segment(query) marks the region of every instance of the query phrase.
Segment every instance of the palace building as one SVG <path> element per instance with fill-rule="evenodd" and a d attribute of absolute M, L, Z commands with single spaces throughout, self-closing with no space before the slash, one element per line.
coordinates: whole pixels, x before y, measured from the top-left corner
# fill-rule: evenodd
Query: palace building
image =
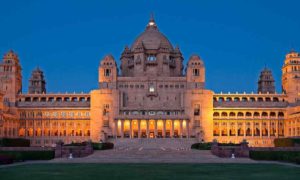
<path fill-rule="evenodd" d="M 205 63 L 198 55 L 191 55 L 186 65 L 183 64 L 183 57 L 179 48 L 173 46 L 166 36 L 160 32 L 155 21 L 151 18 L 144 31 L 134 41 L 130 47 L 126 46 L 120 58 L 121 64 L 119 68 L 114 57 L 110 55 L 105 56 L 100 62 L 98 83 L 100 87 L 87 94 L 80 93 L 66 94 L 60 94 L 46 93 L 46 81 L 42 70 L 38 68 L 33 71 L 29 83 L 28 93 L 22 93 L 22 70 L 19 58 L 12 50 L 6 53 L 0 66 L 0 137 L 20 137 L 30 139 L 33 146 L 50 146 L 60 139 L 66 143 L 92 140 L 96 142 L 119 138 L 179 138 L 183 139 L 192 138 L 202 141 L 210 142 L 215 139 L 221 142 L 229 142 L 238 143 L 244 140 L 248 141 L 250 146 L 273 146 L 274 138 L 300 136 L 300 54 L 292 51 L 286 55 L 282 69 L 282 93 L 276 93 L 274 79 L 270 70 L 265 67 L 259 76 L 257 93 L 240 93 L 217 94 L 205 88 Z"/>

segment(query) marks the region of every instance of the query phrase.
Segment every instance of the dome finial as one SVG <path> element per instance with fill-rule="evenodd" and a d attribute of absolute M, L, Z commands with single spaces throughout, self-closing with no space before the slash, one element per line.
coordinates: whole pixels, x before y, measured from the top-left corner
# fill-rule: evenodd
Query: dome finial
<path fill-rule="evenodd" d="M 150 17 L 149 21 L 147 25 L 147 28 L 145 29 L 151 29 L 149 28 L 153 29 L 157 29 L 157 26 L 154 19 L 154 13 L 152 13 L 154 12 L 150 13 Z"/>

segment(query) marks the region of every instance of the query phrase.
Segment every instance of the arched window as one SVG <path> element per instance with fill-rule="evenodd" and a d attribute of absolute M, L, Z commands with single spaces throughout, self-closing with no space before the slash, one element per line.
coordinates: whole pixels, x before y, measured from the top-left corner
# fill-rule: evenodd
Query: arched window
<path fill-rule="evenodd" d="M 284 117 L 284 113 L 283 112 L 279 112 L 278 115 L 278 117 L 282 117 L 280 118 Z"/>
<path fill-rule="evenodd" d="M 258 112 L 254 112 L 254 117 L 259 117 L 260 115 L 260 113 Z"/>
<path fill-rule="evenodd" d="M 246 112 L 246 116 L 249 117 L 253 116 L 252 115 L 251 112 Z"/>
<path fill-rule="evenodd" d="M 234 112 L 230 112 L 229 115 L 229 116 L 234 117 L 236 114 Z"/>
<path fill-rule="evenodd" d="M 267 112 L 263 112 L 262 115 L 263 117 L 267 117 L 268 115 L 268 113 Z"/>
<path fill-rule="evenodd" d="M 226 116 L 227 118 L 227 112 L 222 112 L 221 116 Z"/>
<path fill-rule="evenodd" d="M 219 112 L 214 112 L 213 115 L 215 117 L 219 117 L 220 113 L 219 115 Z"/>
<path fill-rule="evenodd" d="M 238 117 L 243 117 L 245 115 L 241 112 L 238 112 Z"/>

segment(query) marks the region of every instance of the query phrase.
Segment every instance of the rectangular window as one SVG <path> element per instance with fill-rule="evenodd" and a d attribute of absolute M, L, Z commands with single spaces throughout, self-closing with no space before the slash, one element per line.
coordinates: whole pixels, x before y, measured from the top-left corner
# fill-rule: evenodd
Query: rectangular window
<path fill-rule="evenodd" d="M 104 76 L 107 76 L 105 77 L 110 76 L 111 73 L 111 69 L 105 69 L 104 72 Z"/>
<path fill-rule="evenodd" d="M 194 116 L 199 116 L 200 114 L 200 105 L 198 104 L 196 104 L 194 110 Z"/>
<path fill-rule="evenodd" d="M 193 69 L 193 76 L 199 76 L 200 74 L 199 69 Z"/>

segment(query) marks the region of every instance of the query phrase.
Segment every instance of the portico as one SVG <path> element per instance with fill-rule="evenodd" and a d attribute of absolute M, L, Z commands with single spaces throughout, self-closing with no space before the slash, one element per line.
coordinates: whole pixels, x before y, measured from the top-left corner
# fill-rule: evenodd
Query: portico
<path fill-rule="evenodd" d="M 124 119 L 116 119 L 114 122 L 114 135 L 118 138 L 181 138 L 185 138 L 189 137 L 189 120 L 183 119 L 163 119 L 165 120 L 159 119 L 130 119 L 132 120 Z"/>

